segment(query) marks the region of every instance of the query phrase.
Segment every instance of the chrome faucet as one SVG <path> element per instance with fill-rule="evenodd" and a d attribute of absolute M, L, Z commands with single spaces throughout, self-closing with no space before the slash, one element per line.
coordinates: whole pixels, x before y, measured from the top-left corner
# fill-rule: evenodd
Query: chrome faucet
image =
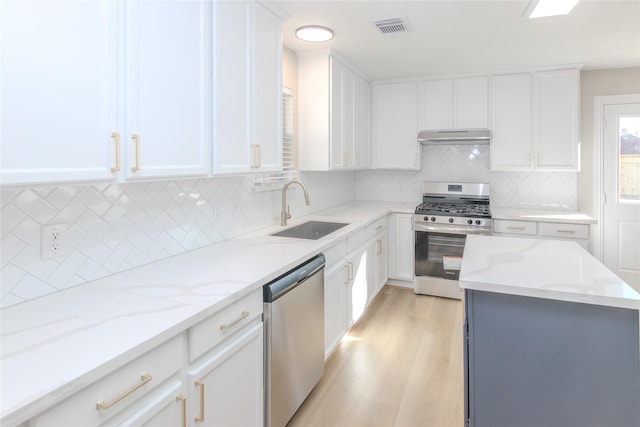
<path fill-rule="evenodd" d="M 287 220 L 291 218 L 291 213 L 290 215 L 289 207 L 286 202 L 286 191 L 290 184 L 296 183 L 300 185 L 304 192 L 305 201 L 307 206 L 311 205 L 310 204 L 309 195 L 307 188 L 303 182 L 299 180 L 295 179 L 289 181 L 284 184 L 282 191 L 282 199 L 281 222 L 281 226 L 287 226 Z"/>

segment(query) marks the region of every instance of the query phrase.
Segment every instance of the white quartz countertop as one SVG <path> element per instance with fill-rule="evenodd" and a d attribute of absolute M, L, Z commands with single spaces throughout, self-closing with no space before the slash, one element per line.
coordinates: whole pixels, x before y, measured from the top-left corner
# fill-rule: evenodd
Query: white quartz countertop
<path fill-rule="evenodd" d="M 597 222 L 595 218 L 580 212 L 572 211 L 548 210 L 521 209 L 511 208 L 498 208 L 491 207 L 491 211 L 492 219 L 533 221 L 542 222 L 584 224 L 596 224 Z"/>
<path fill-rule="evenodd" d="M 467 236 L 459 280 L 460 288 L 567 301 L 640 310 L 640 294 L 614 274 L 578 244 L 570 241 L 548 240 L 491 236 Z"/>
<path fill-rule="evenodd" d="M 147 265 L 7 308 L 1 310 L 1 408 L 0 425 L 11 425 L 20 423 L 68 397 L 80 389 L 209 316 L 223 307 L 255 290 L 356 230 L 392 212 L 413 213 L 416 203 L 355 201 L 290 221 L 290 227 L 311 220 L 345 222 L 349 225 L 318 240 L 308 240 L 268 236 L 284 227 L 275 226 Z"/>

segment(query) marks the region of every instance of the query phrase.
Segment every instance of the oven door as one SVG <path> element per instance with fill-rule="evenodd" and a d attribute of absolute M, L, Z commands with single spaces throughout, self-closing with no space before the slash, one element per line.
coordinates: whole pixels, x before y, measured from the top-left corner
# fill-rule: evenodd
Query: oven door
<path fill-rule="evenodd" d="M 441 225 L 429 225 L 421 223 L 415 223 L 415 276 L 428 276 L 453 280 L 458 280 L 466 238 L 467 234 L 490 234 L 490 230 L 477 228 Z"/>

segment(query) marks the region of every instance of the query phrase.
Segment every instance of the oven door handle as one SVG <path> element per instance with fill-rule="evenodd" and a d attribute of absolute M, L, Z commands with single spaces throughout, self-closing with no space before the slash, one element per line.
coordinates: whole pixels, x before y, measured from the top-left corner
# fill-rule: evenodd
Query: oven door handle
<path fill-rule="evenodd" d="M 470 235 L 472 234 L 477 235 L 491 235 L 491 229 L 483 228 L 485 229 L 464 227 L 448 226 L 437 226 L 418 223 L 415 223 L 415 232 L 431 232 L 451 234 Z"/>

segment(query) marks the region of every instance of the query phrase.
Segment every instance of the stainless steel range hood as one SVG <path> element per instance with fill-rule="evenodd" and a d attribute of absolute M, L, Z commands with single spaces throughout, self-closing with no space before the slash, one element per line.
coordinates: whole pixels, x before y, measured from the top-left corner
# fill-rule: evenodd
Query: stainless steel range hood
<path fill-rule="evenodd" d="M 418 133 L 418 142 L 431 145 L 446 144 L 490 144 L 490 129 L 456 129 L 454 130 L 423 130 Z"/>

